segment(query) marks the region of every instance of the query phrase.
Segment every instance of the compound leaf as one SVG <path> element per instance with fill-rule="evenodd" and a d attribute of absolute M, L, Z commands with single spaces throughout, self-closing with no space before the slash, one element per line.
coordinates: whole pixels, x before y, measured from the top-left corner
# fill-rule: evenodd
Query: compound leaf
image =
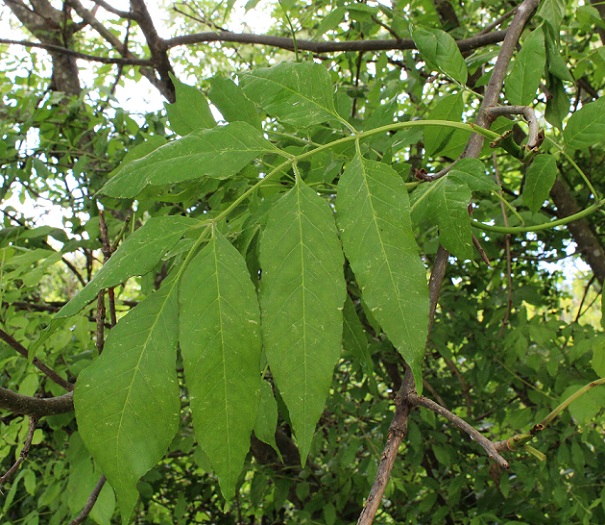
<path fill-rule="evenodd" d="M 166 185 L 204 177 L 219 179 L 226 179 L 236 174 L 251 161 L 264 153 L 278 151 L 271 143 L 264 138 L 261 131 L 244 122 L 234 122 L 224 126 L 198 130 L 156 149 L 144 157 L 125 164 L 118 170 L 116 174 L 100 191 L 107 196 L 122 198 L 132 198 L 139 194 L 147 185 Z"/>
<path fill-rule="evenodd" d="M 255 423 L 259 401 L 260 377 L 260 315 L 256 293 L 243 257 L 221 234 L 215 231 L 211 240 L 189 264 L 182 277 L 180 291 L 180 341 L 187 387 L 190 395 L 194 427 L 199 444 L 208 457 L 218 477 L 223 495 L 227 499 L 234 498 L 236 485 L 250 445 L 250 436 Z"/>
<path fill-rule="evenodd" d="M 299 446 L 302 462 L 306 461 L 317 422 L 323 410 L 331 382 L 334 367 L 340 354 L 343 327 L 342 310 L 345 297 L 345 287 L 342 252 L 331 209 L 321 197 L 300 180 L 271 210 L 265 231 L 261 239 L 260 258 L 262 271 L 261 298 L 263 340 L 268 361 L 277 386 L 288 409 Z"/>
<path fill-rule="evenodd" d="M 153 467 L 165 453 L 178 429 L 180 408 L 179 391 L 176 373 L 176 356 L 178 336 L 178 308 L 176 278 L 165 280 L 160 290 L 147 298 L 127 314 L 110 332 L 102 355 L 79 375 L 74 394 L 74 401 L 80 434 L 86 446 L 95 458 L 116 493 L 124 525 L 128 522 L 138 497 L 136 485 L 140 477 Z"/>
<path fill-rule="evenodd" d="M 333 98 L 333 88 L 328 71 L 321 65 L 310 62 L 301 62 L 295 63 L 285 62 L 273 67 L 257 69 L 241 77 L 241 84 L 245 95 L 260 106 L 269 114 L 274 116 L 283 123 L 299 127 L 306 127 L 325 122 L 337 118 Z"/>
<path fill-rule="evenodd" d="M 55 319 L 72 316 L 76 314 L 98 295 L 100 290 L 118 285 L 130 277 L 136 275 L 143 275 L 151 271 L 169 249 L 173 247 L 188 229 L 197 224 L 195 220 L 180 216 L 165 216 L 150 218 L 144 225 L 129 236 L 89 283 L 70 301 L 56 314 Z"/>
<path fill-rule="evenodd" d="M 381 327 L 412 369 L 418 389 L 422 387 L 421 366 L 428 329 L 428 291 L 426 279 L 426 270 L 419 256 L 417 244 L 412 232 L 407 191 L 401 178 L 392 168 L 384 164 L 356 157 L 347 167 L 339 182 L 336 206 L 341 237 L 346 255 L 362 291 L 363 298 Z"/>

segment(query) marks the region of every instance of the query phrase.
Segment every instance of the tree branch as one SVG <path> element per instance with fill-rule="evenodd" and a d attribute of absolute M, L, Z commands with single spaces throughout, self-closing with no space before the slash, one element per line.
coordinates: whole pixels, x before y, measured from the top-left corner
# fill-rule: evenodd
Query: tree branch
<path fill-rule="evenodd" d="M 60 386 L 69 391 L 73 390 L 73 385 L 64 379 L 54 370 L 43 363 L 38 358 L 34 358 L 32 362 L 38 369 L 44 373 L 47 377 Z M 9 334 L 4 331 L 5 330 L 0 329 L 0 338 L 25 358 L 29 359 L 29 353 L 27 349 Z"/>
<path fill-rule="evenodd" d="M 85 522 L 89 515 L 96 502 L 101 491 L 106 481 L 104 474 L 99 479 L 96 485 L 90 495 L 84 507 L 77 517 L 72 520 L 68 525 L 79 525 Z"/>
<path fill-rule="evenodd" d="M 29 428 L 27 437 L 18 459 L 15 462 L 4 475 L 0 477 L 0 486 L 6 482 L 17 470 L 28 454 L 30 449 L 34 434 L 37 422 L 37 417 L 30 417 Z"/>
<path fill-rule="evenodd" d="M 5 39 L 6 38 L 0 38 L 0 44 L 18 45 L 26 47 L 30 47 L 42 49 L 52 52 L 58 53 L 89 61 L 110 64 L 133 65 L 142 66 L 152 66 L 153 62 L 149 59 L 127 58 L 114 58 L 91 55 L 79 52 L 56 45 L 29 41 Z"/>
<path fill-rule="evenodd" d="M 48 398 L 39 398 L 22 395 L 0 386 L 0 409 L 8 410 L 14 414 L 20 414 L 38 418 L 70 412 L 74 410 L 73 399 L 73 394 L 72 392 L 59 396 Z"/>
<path fill-rule="evenodd" d="M 477 430 L 461 418 L 451 412 L 428 398 L 411 394 L 408 399 L 410 403 L 426 408 L 440 415 L 449 421 L 462 431 L 468 434 L 471 439 L 479 444 L 487 453 L 489 457 L 493 460 L 501 467 L 508 469 L 509 464 L 498 452 L 494 443 L 483 435 Z"/>
<path fill-rule="evenodd" d="M 168 49 L 178 46 L 214 42 L 227 42 L 263 45 L 293 51 L 295 47 L 293 39 L 284 37 L 243 33 L 236 33 L 228 31 L 220 31 L 216 32 L 205 32 L 174 37 L 163 41 Z M 299 50 L 308 51 L 315 53 L 323 53 L 357 51 L 374 51 L 405 50 L 418 49 L 412 39 L 386 39 L 341 41 L 333 42 L 296 39 L 296 45 Z M 505 39 L 507 31 L 496 31 L 485 35 L 481 35 L 457 41 L 458 48 L 464 52 L 500 42 Z"/>

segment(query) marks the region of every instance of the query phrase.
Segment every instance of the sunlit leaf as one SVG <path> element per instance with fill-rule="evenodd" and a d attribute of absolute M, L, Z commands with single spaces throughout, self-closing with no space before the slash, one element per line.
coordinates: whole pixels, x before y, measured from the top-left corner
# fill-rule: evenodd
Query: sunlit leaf
<path fill-rule="evenodd" d="M 428 329 L 428 292 L 425 267 L 420 259 L 410 220 L 407 190 L 400 176 L 387 165 L 356 157 L 347 167 L 339 182 L 336 204 L 339 226 L 344 249 L 366 303 L 384 331 L 412 369 L 419 392 L 422 387 L 421 366 Z"/>
<path fill-rule="evenodd" d="M 321 65 L 310 62 L 285 62 L 273 67 L 257 69 L 241 77 L 241 84 L 245 95 L 264 109 L 270 115 L 277 117 L 281 122 L 294 126 L 306 127 L 336 119 L 333 96 L 333 88 L 328 71 Z"/>
<path fill-rule="evenodd" d="M 89 283 L 68 303 L 56 314 L 55 319 L 74 315 L 95 298 L 100 290 L 119 285 L 131 276 L 143 275 L 151 271 L 169 249 L 174 246 L 187 230 L 197 224 L 195 220 L 180 216 L 165 216 L 150 218 L 144 225 L 129 236 Z"/>
<path fill-rule="evenodd" d="M 161 288 L 130 311 L 111 331 L 106 341 L 103 353 L 94 363 L 80 373 L 74 394 L 74 401 L 80 434 L 86 446 L 95 458 L 116 493 L 124 525 L 128 522 L 138 497 L 136 485 L 141 476 L 153 467 L 165 453 L 178 429 L 180 408 L 179 391 L 176 373 L 176 357 L 178 334 L 178 307 L 176 278 L 166 279 Z"/>
<path fill-rule="evenodd" d="M 577 149 L 586 148 L 596 144 L 605 141 L 605 98 L 601 98 L 596 101 L 585 105 L 571 116 L 564 130 L 563 137 L 567 146 Z"/>
<path fill-rule="evenodd" d="M 165 106 L 172 130 L 183 136 L 197 129 L 215 127 L 216 123 L 205 96 L 196 88 L 183 83 L 171 74 L 170 76 L 175 87 L 176 98 L 176 102 L 172 104 L 165 103 Z"/>
<path fill-rule="evenodd" d="M 208 97 L 221 113 L 228 122 L 244 121 L 256 128 L 261 129 L 261 123 L 259 115 L 254 105 L 243 93 L 240 87 L 234 83 L 231 79 L 224 78 L 217 76 L 209 80 L 211 86 Z"/>
<path fill-rule="evenodd" d="M 198 130 L 186 136 L 160 147 L 144 157 L 125 164 L 100 191 L 107 196 L 122 198 L 131 198 L 136 196 L 148 185 L 166 185 L 204 177 L 220 179 L 226 179 L 236 174 L 251 161 L 264 153 L 277 151 L 275 147 L 263 137 L 262 133 L 245 122 L 234 122 L 224 126 Z"/>
<path fill-rule="evenodd" d="M 222 493 L 227 500 L 234 497 L 235 489 L 250 443 L 250 436 L 255 423 L 259 400 L 260 378 L 260 315 L 256 292 L 242 256 L 221 234 L 215 232 L 207 245 L 189 264 L 183 276 L 180 291 L 180 341 L 187 387 L 190 395 L 194 427 L 199 444 L 207 455 L 219 479 Z"/>
<path fill-rule="evenodd" d="M 271 210 L 265 231 L 261 239 L 260 261 L 262 270 L 261 297 L 263 338 L 268 361 L 277 386 L 288 409 L 299 446 L 302 462 L 306 460 L 318 419 L 322 413 L 332 378 L 333 370 L 340 354 L 342 335 L 342 310 L 345 297 L 345 284 L 343 270 L 343 257 L 331 209 L 316 193 L 300 181 Z"/>
<path fill-rule="evenodd" d="M 547 154 L 543 154 L 535 157 L 525 174 L 525 183 L 523 189 L 523 201 L 533 213 L 538 211 L 547 199 L 550 191 L 555 181 L 557 174 L 557 166 L 555 157 Z"/>
<path fill-rule="evenodd" d="M 543 30 L 539 27 L 530 34 L 524 41 L 521 49 L 513 62 L 512 70 L 506 79 L 505 88 L 505 93 L 511 105 L 528 105 L 533 101 L 536 96 L 539 85 L 544 73 L 546 62 L 546 50 Z"/>
<path fill-rule="evenodd" d="M 428 64 L 444 73 L 462 84 L 467 83 L 468 71 L 464 59 L 453 37 L 448 33 L 441 30 L 420 26 L 415 26 L 412 31 L 412 36 L 422 56 Z"/>

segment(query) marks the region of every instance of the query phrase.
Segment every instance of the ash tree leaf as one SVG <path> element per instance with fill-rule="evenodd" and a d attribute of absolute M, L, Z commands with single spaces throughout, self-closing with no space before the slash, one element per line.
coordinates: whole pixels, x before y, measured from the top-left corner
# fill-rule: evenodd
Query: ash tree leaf
<path fill-rule="evenodd" d="M 150 218 L 144 225 L 129 236 L 89 283 L 70 301 L 56 314 L 55 319 L 72 316 L 76 314 L 98 295 L 100 290 L 118 285 L 134 275 L 144 275 L 152 270 L 166 252 L 175 245 L 185 232 L 199 223 L 192 219 L 180 216 L 164 216 Z"/>
<path fill-rule="evenodd" d="M 255 436 L 260 440 L 270 445 L 281 458 L 281 453 L 276 442 L 275 435 L 278 419 L 278 411 L 277 402 L 274 396 L 273 390 L 270 384 L 266 381 L 261 381 L 260 386 L 260 401 L 258 409 L 257 417 L 254 428 Z"/>
<path fill-rule="evenodd" d="M 170 128 L 182 137 L 197 129 L 204 128 L 211 128 L 216 126 L 216 122 L 213 116 L 205 96 L 196 88 L 183 83 L 177 79 L 174 75 L 170 74 L 170 77 L 175 87 L 176 102 L 172 104 L 164 103 L 170 123 Z"/>
<path fill-rule="evenodd" d="M 280 122 L 298 127 L 308 127 L 338 118 L 334 105 L 333 88 L 329 73 L 322 65 L 311 62 L 288 63 L 288 61 L 272 67 L 257 69 L 241 77 L 241 85 L 245 95 L 254 102 L 263 108 L 268 114 L 276 117 Z"/>
<path fill-rule="evenodd" d="M 441 71 L 453 79 L 463 84 L 467 83 L 468 75 L 468 70 L 463 57 L 453 37 L 447 32 L 437 29 L 429 28 L 422 26 L 415 26 L 412 31 L 412 37 L 423 59 L 432 67 Z"/>
<path fill-rule="evenodd" d="M 427 118 L 433 120 L 439 120 L 460 121 L 461 119 L 464 106 L 462 93 L 445 96 L 437 101 L 432 111 L 428 114 Z M 456 130 L 447 127 L 427 126 L 424 130 L 424 143 L 427 156 L 431 157 L 443 150 Z M 457 132 L 464 136 L 464 142 L 468 141 L 468 133 L 462 132 Z"/>
<path fill-rule="evenodd" d="M 176 278 L 167 278 L 159 290 L 131 310 L 110 332 L 102 354 L 94 363 L 80 373 L 74 392 L 74 402 L 79 431 L 86 446 L 98 463 L 116 494 L 124 524 L 128 523 L 138 497 L 136 486 L 139 479 L 161 459 L 178 430 L 180 409 L 179 390 L 176 373 L 176 357 L 178 337 L 178 304 Z"/>
<path fill-rule="evenodd" d="M 601 98 L 596 101 L 585 105 L 578 111 L 571 115 L 563 133 L 564 140 L 566 145 L 572 148 L 577 149 L 587 148 L 598 143 L 603 143 L 605 136 L 605 98 Z"/>
<path fill-rule="evenodd" d="M 350 352 L 368 375 L 372 374 L 373 364 L 369 349 L 368 340 L 363 327 L 360 321 L 351 298 L 347 296 L 344 306 L 343 313 L 343 347 Z"/>
<path fill-rule="evenodd" d="M 506 96 L 511 105 L 517 105 L 526 106 L 532 103 L 534 99 L 544 73 L 546 62 L 546 54 L 545 39 L 543 30 L 540 26 L 530 34 L 525 40 L 521 49 L 513 62 L 513 67 L 505 82 L 505 90 Z"/>
<path fill-rule="evenodd" d="M 260 257 L 262 272 L 261 292 L 262 332 L 267 359 L 278 389 L 287 407 L 298 443 L 303 465 L 309 452 L 317 421 L 322 414 L 331 383 L 334 367 L 340 355 L 343 325 L 342 310 L 345 297 L 344 260 L 332 212 L 328 204 L 299 179 L 295 186 L 275 204 L 269 214 L 266 228 L 261 238 Z"/>
<path fill-rule="evenodd" d="M 339 182 L 336 203 L 338 222 L 345 253 L 362 291 L 363 298 L 375 318 L 391 341 L 412 369 L 418 391 L 422 389 L 421 365 L 427 336 L 429 302 L 425 268 L 420 258 L 410 219 L 408 195 L 402 179 L 392 168 L 384 164 L 356 157 L 346 168 Z"/>
<path fill-rule="evenodd" d="M 525 182 L 522 194 L 524 202 L 533 213 L 537 212 L 541 207 L 548 196 L 557 176 L 557 166 L 555 157 L 548 154 L 542 154 L 535 157 L 525 174 Z"/>
<path fill-rule="evenodd" d="M 190 396 L 194 427 L 199 444 L 209 459 L 217 475 L 224 498 L 234 498 L 236 485 L 250 445 L 250 436 L 255 424 L 259 399 L 260 379 L 260 313 L 255 289 L 242 256 L 221 234 L 215 231 L 211 240 L 188 265 L 181 280 L 180 293 L 180 342 L 183 359 L 186 383 Z"/>
<path fill-rule="evenodd" d="M 204 177 L 218 179 L 224 179 L 234 176 L 251 161 L 264 153 L 278 151 L 271 143 L 264 138 L 261 131 L 244 122 L 234 122 L 224 126 L 198 130 L 158 148 L 146 156 L 123 165 L 112 179 L 108 181 L 100 191 L 107 196 L 122 198 L 133 198 L 149 185 L 167 185 Z"/>
<path fill-rule="evenodd" d="M 551 27 L 554 32 L 559 33 L 560 31 L 561 23 L 565 14 L 565 0 L 544 0 L 540 5 L 536 15 L 540 19 L 544 20 Z"/>
<path fill-rule="evenodd" d="M 261 129 L 261 124 L 260 117 L 255 106 L 243 93 L 242 89 L 230 79 L 214 76 L 210 81 L 210 89 L 208 97 L 221 113 L 228 122 L 243 121 L 258 129 Z"/>
<path fill-rule="evenodd" d="M 600 377 L 605 377 L 605 339 L 602 335 L 594 339 L 595 340 L 592 346 L 592 350 L 593 354 L 591 362 L 591 365 L 595 373 Z M 603 303 L 605 302 L 603 299 L 604 295 L 602 293 L 602 307 L 605 306 Z M 603 313 L 605 313 L 605 309 L 602 310 L 602 320 L 605 316 Z M 602 321 L 602 325 L 605 324 Z"/>
<path fill-rule="evenodd" d="M 498 189 L 498 185 L 490 178 L 486 175 L 484 165 L 480 160 L 473 158 L 466 158 L 456 163 L 450 171 L 449 176 L 457 179 L 465 184 L 471 191 L 490 191 Z"/>

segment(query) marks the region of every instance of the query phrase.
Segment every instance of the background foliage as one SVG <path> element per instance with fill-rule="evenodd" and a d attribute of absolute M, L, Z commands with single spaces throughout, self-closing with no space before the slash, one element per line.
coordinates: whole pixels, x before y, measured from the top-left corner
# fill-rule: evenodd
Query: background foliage
<path fill-rule="evenodd" d="M 385 523 L 520 524 L 605 522 L 604 448 L 605 342 L 601 312 L 605 277 L 603 176 L 605 6 L 574 1 L 464 2 L 283 1 L 275 3 L 196 0 L 160 6 L 138 0 L 117 8 L 106 2 L 5 0 L 0 14 L 18 42 L 1 39 L 0 160 L 2 228 L 0 232 L 0 447 L 3 524 L 118 523 L 325 523 Z M 244 26 L 257 13 L 269 23 L 261 35 Z M 150 112 L 146 100 L 165 100 Z"/>

